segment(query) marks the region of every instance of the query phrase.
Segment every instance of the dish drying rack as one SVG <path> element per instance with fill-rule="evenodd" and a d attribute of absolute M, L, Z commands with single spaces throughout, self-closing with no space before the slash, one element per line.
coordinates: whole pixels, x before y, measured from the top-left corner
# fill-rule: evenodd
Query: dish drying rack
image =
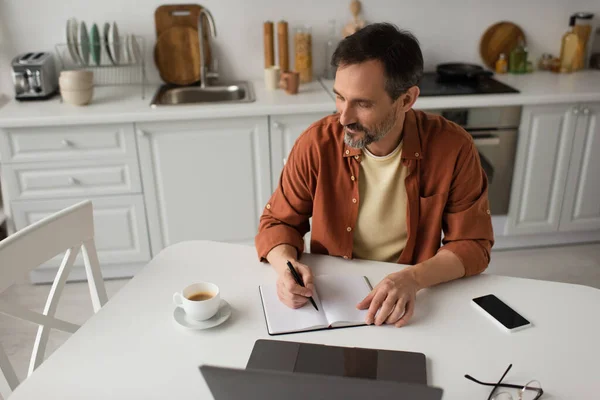
<path fill-rule="evenodd" d="M 83 60 L 82 55 L 84 51 L 81 43 L 70 44 L 66 43 L 55 44 L 55 49 L 61 65 L 61 70 L 88 70 L 94 73 L 94 86 L 139 86 L 141 91 L 141 98 L 145 99 L 147 82 L 145 64 L 145 42 L 142 36 L 132 35 L 138 46 L 132 45 L 133 40 L 129 39 L 125 36 L 121 37 L 116 45 L 112 41 L 107 44 L 103 39 L 98 45 L 89 44 L 89 58 L 87 64 Z M 94 50 L 99 53 L 99 59 L 97 63 L 93 57 Z M 120 57 L 115 57 L 108 53 L 117 50 Z"/>

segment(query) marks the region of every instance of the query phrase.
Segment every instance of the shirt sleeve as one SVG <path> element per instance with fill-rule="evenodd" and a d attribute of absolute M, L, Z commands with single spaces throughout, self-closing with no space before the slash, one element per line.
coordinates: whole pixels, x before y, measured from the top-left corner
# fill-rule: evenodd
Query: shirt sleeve
<path fill-rule="evenodd" d="M 309 138 L 304 133 L 296 142 L 290 153 L 279 180 L 278 186 L 265 207 L 260 220 L 258 233 L 255 238 L 255 244 L 260 261 L 266 261 L 267 254 L 275 247 L 282 244 L 287 244 L 297 248 L 299 258 L 304 250 L 304 236 L 310 229 L 309 219 L 312 215 L 313 201 L 316 186 L 315 157 Z"/>
<path fill-rule="evenodd" d="M 444 233 L 443 245 L 440 250 L 448 250 L 452 252 L 461 260 L 465 270 L 465 276 L 475 275 L 485 271 L 490 261 L 490 254 L 494 241 L 493 231 L 488 199 L 488 183 L 486 175 L 481 165 L 478 150 L 471 141 L 460 150 L 447 203 L 444 212 L 442 224 Z"/>

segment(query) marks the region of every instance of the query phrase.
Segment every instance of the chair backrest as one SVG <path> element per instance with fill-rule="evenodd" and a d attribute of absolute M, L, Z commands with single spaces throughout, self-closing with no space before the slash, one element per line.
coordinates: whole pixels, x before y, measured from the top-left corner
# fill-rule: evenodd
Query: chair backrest
<path fill-rule="evenodd" d="M 0 292 L 4 291 L 27 273 L 59 254 L 65 253 L 51 288 L 44 310 L 41 314 L 13 304 L 0 300 L 0 313 L 6 314 L 38 324 L 39 326 L 28 371 L 28 377 L 43 361 L 47 342 L 51 328 L 74 333 L 80 326 L 54 317 L 62 291 L 77 255 L 81 249 L 94 310 L 95 313 L 106 303 L 107 299 L 94 241 L 93 209 L 91 201 L 84 201 L 43 219 L 19 231 L 0 242 Z M 14 370 L 0 343 L 0 368 L 4 382 L 0 378 L 0 393 L 6 398 L 20 383 Z"/>

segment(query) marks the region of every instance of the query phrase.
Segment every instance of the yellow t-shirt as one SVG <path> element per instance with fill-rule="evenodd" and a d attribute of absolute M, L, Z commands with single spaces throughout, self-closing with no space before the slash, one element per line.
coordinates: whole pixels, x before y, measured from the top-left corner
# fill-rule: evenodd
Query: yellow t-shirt
<path fill-rule="evenodd" d="M 396 262 L 405 246 L 407 238 L 407 227 L 406 223 L 407 211 L 407 197 L 405 183 L 407 168 L 401 163 L 402 141 L 397 148 L 387 156 L 377 157 L 364 148 L 362 160 L 360 164 L 359 187 L 359 207 L 358 218 L 354 233 L 354 243 L 353 256 L 362 259 L 391 262 Z"/>

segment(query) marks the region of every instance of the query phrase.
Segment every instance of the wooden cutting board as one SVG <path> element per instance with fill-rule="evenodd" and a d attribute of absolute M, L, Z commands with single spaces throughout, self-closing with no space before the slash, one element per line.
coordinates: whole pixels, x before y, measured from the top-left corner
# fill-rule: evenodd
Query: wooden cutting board
<path fill-rule="evenodd" d="M 494 69 L 500 54 L 504 53 L 508 60 L 511 50 L 519 43 L 519 38 L 523 38 L 524 43 L 526 44 L 526 38 L 524 33 L 520 27 L 512 22 L 503 21 L 495 24 L 489 27 L 482 36 L 480 42 L 480 55 L 483 61 L 489 68 Z"/>
<path fill-rule="evenodd" d="M 157 41 L 154 54 L 155 62 L 161 77 L 165 82 L 178 85 L 189 85 L 198 81 L 200 77 L 200 65 L 199 40 L 197 31 L 189 26 L 176 26 L 167 29 L 161 34 Z"/>
<path fill-rule="evenodd" d="M 155 62 L 161 77 L 165 82 L 180 85 L 187 85 L 200 81 L 200 61 L 201 57 L 199 49 L 198 26 L 198 19 L 202 6 L 195 4 L 176 4 L 174 5 L 163 5 L 158 7 L 155 12 L 155 26 L 157 38 L 154 54 Z M 210 66 L 212 58 L 208 37 L 208 22 L 206 22 L 204 32 L 204 45 L 206 57 L 206 65 Z"/>

